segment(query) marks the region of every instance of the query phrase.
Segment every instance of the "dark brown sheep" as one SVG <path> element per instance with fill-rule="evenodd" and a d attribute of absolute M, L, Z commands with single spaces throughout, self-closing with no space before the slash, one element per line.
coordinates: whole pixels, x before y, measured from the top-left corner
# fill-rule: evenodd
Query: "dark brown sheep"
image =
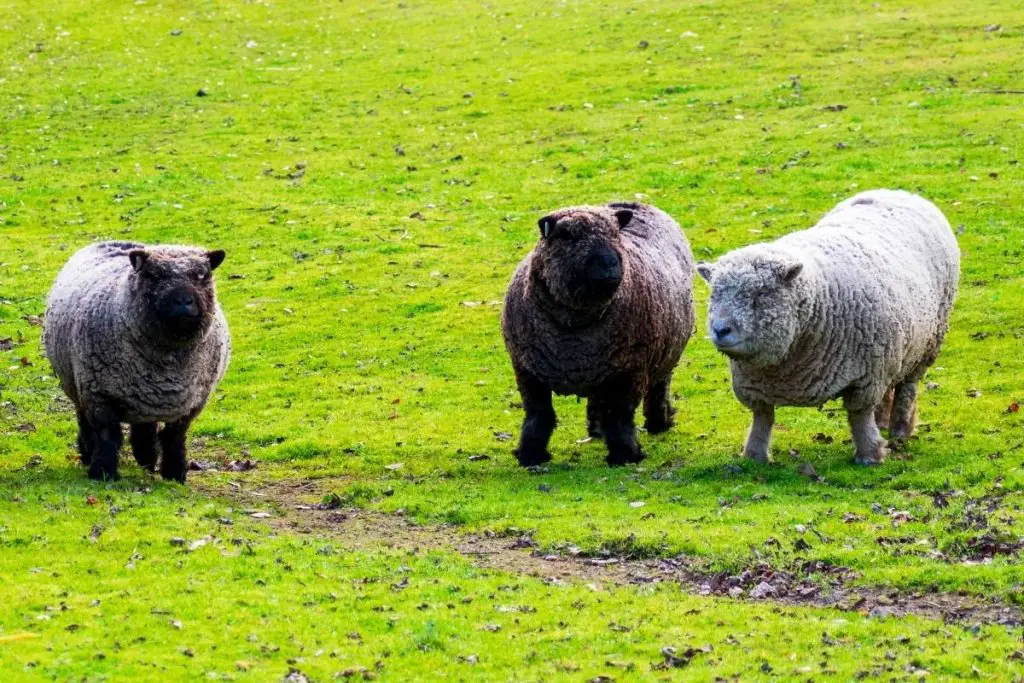
<path fill-rule="evenodd" d="M 502 319 L 503 332 L 526 414 L 516 455 L 523 467 L 549 462 L 548 443 L 556 424 L 551 393 L 586 397 L 589 435 L 605 439 L 611 466 L 640 461 L 645 457 L 635 438 L 634 413 L 643 401 L 646 428 L 649 433 L 662 433 L 672 426 L 674 413 L 669 396 L 671 376 L 695 327 L 692 285 L 694 268 L 691 250 L 678 224 L 664 212 L 643 204 L 613 203 L 606 206 L 585 206 L 562 209 L 539 220 L 541 240 L 519 265 L 507 291 Z"/>

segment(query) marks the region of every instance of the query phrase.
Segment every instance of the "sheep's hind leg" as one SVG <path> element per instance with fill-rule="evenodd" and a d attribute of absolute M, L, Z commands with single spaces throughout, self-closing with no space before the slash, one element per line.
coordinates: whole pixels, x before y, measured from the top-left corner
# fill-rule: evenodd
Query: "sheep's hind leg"
<path fill-rule="evenodd" d="M 856 411 L 848 409 L 848 419 L 855 447 L 855 463 L 862 465 L 875 465 L 883 463 L 887 451 L 885 439 L 881 435 L 876 424 L 873 408 Z"/>
<path fill-rule="evenodd" d="M 78 432 L 77 443 L 81 463 L 86 466 L 91 465 L 95 444 L 95 434 L 91 426 L 85 413 L 81 411 L 77 411 Z"/>
<path fill-rule="evenodd" d="M 917 391 L 917 383 L 912 381 L 905 381 L 896 385 L 893 398 L 890 426 L 890 437 L 895 441 L 903 441 L 909 438 L 913 433 L 916 423 Z"/>
<path fill-rule="evenodd" d="M 877 427 L 881 430 L 890 428 L 894 396 L 894 389 L 890 388 L 881 402 L 875 407 L 875 419 Z"/>
<path fill-rule="evenodd" d="M 671 403 L 670 396 L 670 377 L 655 383 L 644 397 L 645 428 L 649 434 L 658 434 L 668 431 L 674 424 L 674 416 L 676 412 Z"/>
<path fill-rule="evenodd" d="M 157 436 L 157 423 L 136 423 L 131 425 L 130 438 L 130 443 L 135 460 L 142 467 L 151 472 L 155 470 L 157 462 L 156 440 Z"/>
<path fill-rule="evenodd" d="M 540 465 L 551 460 L 551 456 L 547 449 L 549 441 L 557 422 L 552 403 L 551 388 L 526 373 L 517 373 L 517 380 L 523 403 L 525 415 L 521 430 L 520 441 L 515 453 L 520 465 L 527 467 Z"/>
<path fill-rule="evenodd" d="M 608 450 L 607 463 L 612 466 L 616 466 L 641 462 L 646 456 L 637 442 L 634 416 L 641 397 L 632 395 L 628 390 L 616 389 L 602 390 L 602 425 Z"/>
<path fill-rule="evenodd" d="M 118 470 L 120 450 L 123 438 L 119 416 L 109 409 L 99 409 L 89 413 L 87 420 L 92 432 L 92 444 L 88 475 L 92 479 L 102 481 L 117 481 L 120 477 Z"/>
<path fill-rule="evenodd" d="M 744 456 L 755 461 L 764 463 L 769 461 L 770 453 L 770 442 L 775 416 L 775 409 L 773 405 L 767 404 L 757 404 L 752 407 L 753 420 L 744 448 Z"/>
<path fill-rule="evenodd" d="M 587 427 L 588 437 L 595 439 L 601 439 L 605 436 L 601 424 L 601 410 L 598 399 L 594 398 L 588 398 L 586 410 Z"/>

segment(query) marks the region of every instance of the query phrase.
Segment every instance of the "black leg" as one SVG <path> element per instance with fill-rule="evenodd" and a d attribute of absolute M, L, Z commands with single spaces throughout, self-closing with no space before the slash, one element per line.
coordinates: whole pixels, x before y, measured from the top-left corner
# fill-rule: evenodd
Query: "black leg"
<path fill-rule="evenodd" d="M 117 481 L 120 477 L 118 471 L 120 449 L 123 439 L 119 417 L 111 410 L 105 408 L 89 411 L 87 419 L 93 434 L 91 454 L 88 475 L 91 479 L 103 481 Z"/>
<path fill-rule="evenodd" d="M 160 464 L 160 474 L 164 479 L 173 480 L 184 483 L 186 478 L 187 465 L 186 458 L 186 438 L 188 429 L 192 420 L 192 416 L 172 423 L 167 423 L 159 433 L 162 456 Z"/>
<path fill-rule="evenodd" d="M 157 423 L 138 423 L 131 425 L 130 442 L 134 458 L 140 466 L 151 472 L 155 470 L 157 462 L 156 440 L 157 434 Z"/>
<path fill-rule="evenodd" d="M 601 410 L 599 406 L 599 400 L 595 398 L 588 398 L 586 412 L 588 434 L 591 438 L 598 439 L 602 439 L 604 435 L 601 423 Z"/>
<path fill-rule="evenodd" d="M 658 434 L 669 430 L 674 424 L 675 409 L 671 406 L 670 395 L 670 377 L 654 384 L 645 397 L 644 402 L 645 428 L 651 434 Z"/>
<path fill-rule="evenodd" d="M 91 426 L 84 412 L 77 410 L 78 433 L 77 444 L 82 464 L 88 467 L 91 463 L 95 445 L 95 435 Z"/>
<path fill-rule="evenodd" d="M 640 462 L 646 457 L 636 440 L 636 430 L 634 420 L 635 413 L 641 398 L 629 389 L 630 383 L 624 383 L 617 386 L 611 386 L 602 390 L 602 424 L 608 449 L 607 464 L 614 466 Z"/>
<path fill-rule="evenodd" d="M 526 373 L 517 373 L 517 381 L 525 412 L 525 417 L 522 427 L 519 445 L 515 453 L 520 464 L 525 467 L 539 465 L 551 461 L 551 456 L 547 449 L 548 443 L 556 425 L 556 416 L 553 408 L 550 388 Z"/>

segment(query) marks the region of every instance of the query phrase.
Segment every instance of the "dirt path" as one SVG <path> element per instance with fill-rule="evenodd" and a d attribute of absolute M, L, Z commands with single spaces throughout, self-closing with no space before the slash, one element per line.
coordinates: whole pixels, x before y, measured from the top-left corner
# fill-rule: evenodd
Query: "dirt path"
<path fill-rule="evenodd" d="M 611 585 L 631 585 L 671 581 L 690 593 L 794 606 L 830 607 L 877 617 L 915 615 L 953 623 L 1019 626 L 1024 623 L 1024 609 L 1014 606 L 951 593 L 924 594 L 849 585 L 857 578 L 854 571 L 814 561 L 783 571 L 764 565 L 752 565 L 737 574 L 701 572 L 688 558 L 634 559 L 623 557 L 592 557 L 542 554 L 527 535 L 520 538 L 467 534 L 445 526 L 426 527 L 414 524 L 403 517 L 356 509 L 326 509 L 318 503 L 324 493 L 315 482 L 280 481 L 267 483 L 243 480 L 228 488 L 205 485 L 199 477 L 195 484 L 209 493 L 230 498 L 246 508 L 274 508 L 278 513 L 263 520 L 272 528 L 293 533 L 312 534 L 333 539 L 352 549 L 385 548 L 416 552 L 437 549 L 456 552 L 472 560 L 479 567 L 534 577 L 551 583 L 575 581 Z"/>

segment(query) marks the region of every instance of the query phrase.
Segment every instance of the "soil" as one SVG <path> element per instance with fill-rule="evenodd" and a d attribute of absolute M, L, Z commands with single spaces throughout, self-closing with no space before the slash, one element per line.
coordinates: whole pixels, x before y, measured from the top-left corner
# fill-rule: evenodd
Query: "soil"
<path fill-rule="evenodd" d="M 813 560 L 784 570 L 755 561 L 738 573 L 708 573 L 693 559 L 685 556 L 645 559 L 616 556 L 592 557 L 562 553 L 550 554 L 540 551 L 530 536 L 502 536 L 464 533 L 451 526 L 421 526 L 400 515 L 389 515 L 361 509 L 320 504 L 323 494 L 315 481 L 236 482 L 230 488 L 212 487 L 197 480 L 199 487 L 231 499 L 247 508 L 273 506 L 277 514 L 260 519 L 276 530 L 330 538 L 353 550 L 367 550 L 385 548 L 416 553 L 438 549 L 457 552 L 482 568 L 533 577 L 550 583 L 579 582 L 616 586 L 672 582 L 689 593 L 792 606 L 830 607 L 880 618 L 913 615 L 955 623 L 1018 626 L 1024 624 L 1024 611 L 1017 606 L 954 593 L 923 593 L 852 585 L 858 577 L 855 571 Z"/>

